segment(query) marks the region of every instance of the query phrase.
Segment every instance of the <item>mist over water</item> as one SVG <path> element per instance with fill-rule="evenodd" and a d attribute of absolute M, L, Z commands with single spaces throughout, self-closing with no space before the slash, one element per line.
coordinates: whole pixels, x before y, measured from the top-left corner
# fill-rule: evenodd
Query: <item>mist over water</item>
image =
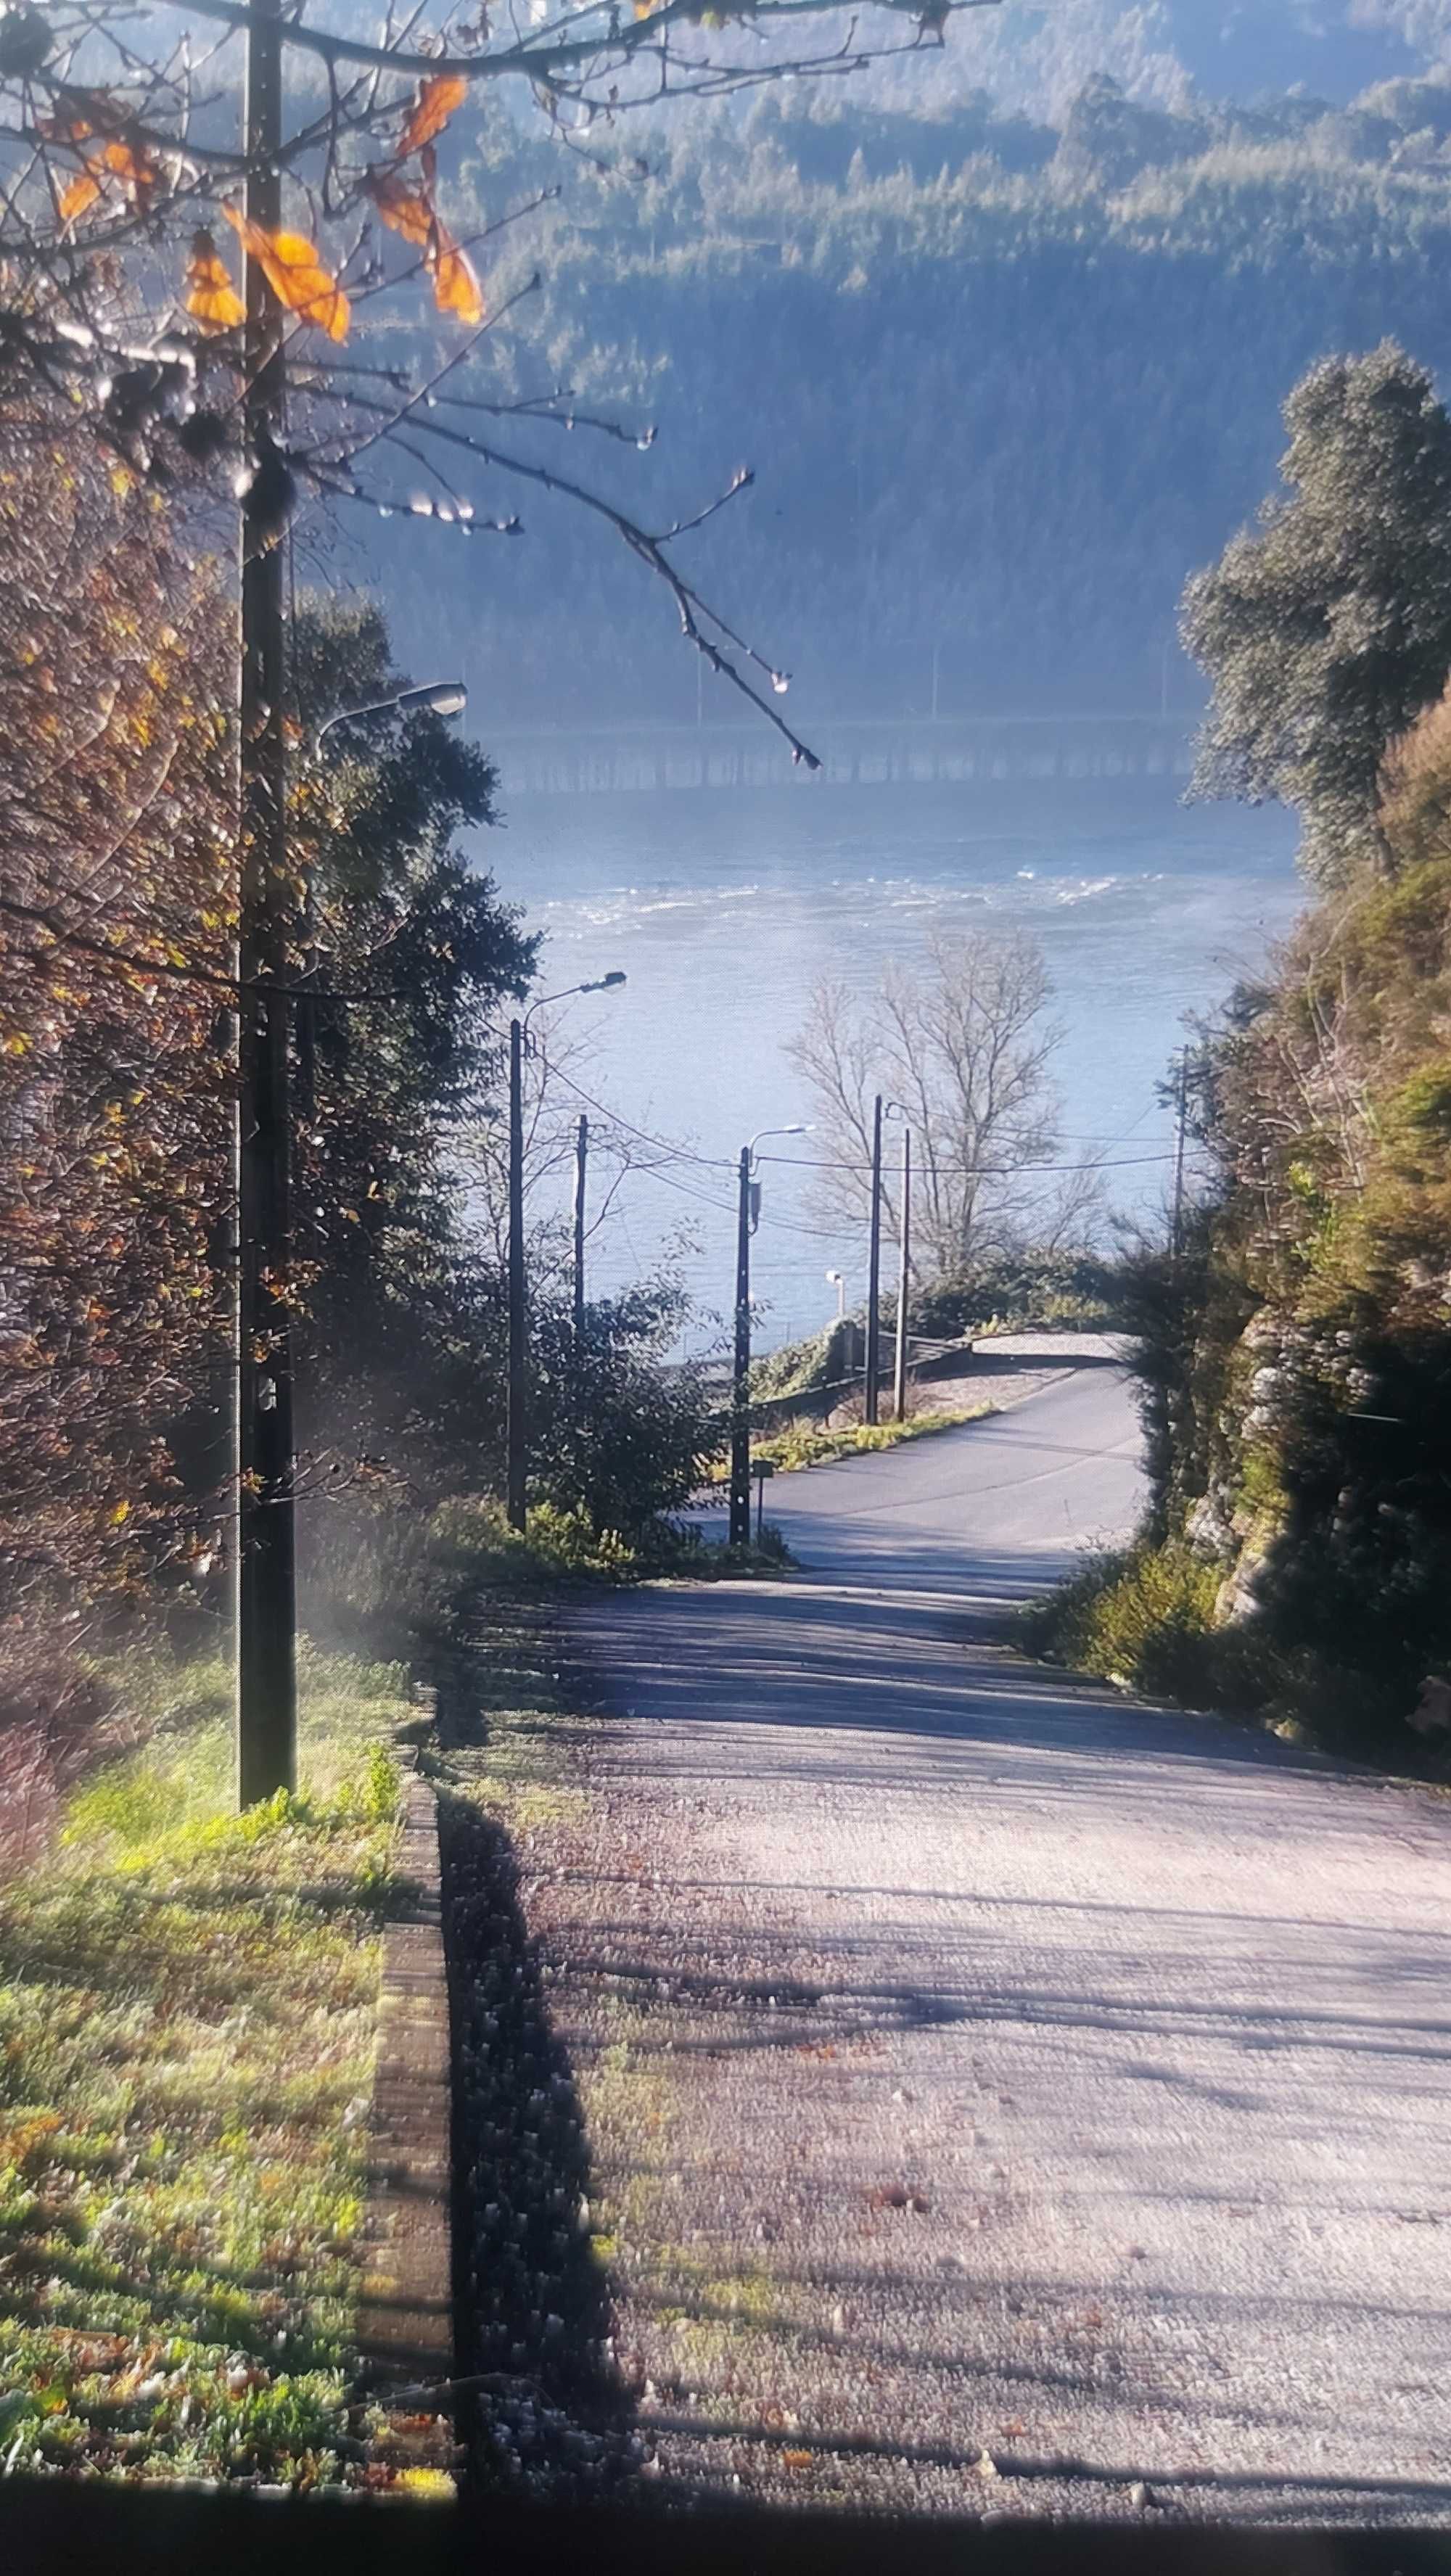
<path fill-rule="evenodd" d="M 826 786 L 805 779 L 787 789 L 518 797 L 478 854 L 545 936 L 542 991 L 622 967 L 630 980 L 606 1005 L 578 1004 L 570 1030 L 589 1029 L 597 1050 L 578 1080 L 620 1117 L 707 1159 L 631 1176 L 591 1247 L 591 1292 L 623 1287 L 686 1237 L 679 1264 L 702 1305 L 724 1313 L 733 1294 L 735 1157 L 754 1130 L 811 1119 L 812 1104 L 785 1051 L 822 975 L 868 990 L 889 963 L 913 964 L 934 930 L 1029 929 L 1043 944 L 1063 1036 L 1056 1060 L 1065 1161 L 1104 1157 L 1114 1206 L 1149 1212 L 1165 1199 L 1173 1120 L 1155 1096 L 1188 1014 L 1210 1009 L 1259 966 L 1300 909 L 1292 818 L 1278 810 L 1183 806 L 1165 779 Z M 843 1269 L 852 1302 L 865 1294 L 866 1240 L 812 1206 L 809 1171 L 770 1163 L 753 1262 L 761 1347 L 817 1329 L 835 1310 L 825 1270 Z M 809 1159 L 811 1138 L 764 1149 Z"/>

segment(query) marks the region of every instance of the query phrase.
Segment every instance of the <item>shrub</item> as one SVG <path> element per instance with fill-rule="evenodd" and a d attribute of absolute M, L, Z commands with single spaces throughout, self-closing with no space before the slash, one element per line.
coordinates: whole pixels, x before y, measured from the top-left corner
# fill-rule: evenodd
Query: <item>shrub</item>
<path fill-rule="evenodd" d="M 1101 1678 L 1203 1707 L 1214 1703 L 1213 1657 L 1209 1650 L 1218 1580 L 1216 1572 L 1179 1544 L 1140 1545 L 1118 1554 L 1094 1559 L 1074 1581 L 1027 1614 L 1024 1624 L 1030 1646 Z"/>
<path fill-rule="evenodd" d="M 990 1330 L 1068 1329 L 1105 1330 L 1121 1321 L 1118 1273 L 1114 1265 L 1087 1255 L 1028 1254 L 1000 1257 L 930 1283 L 911 1304 L 911 1328 L 933 1338 L 952 1338 Z"/>

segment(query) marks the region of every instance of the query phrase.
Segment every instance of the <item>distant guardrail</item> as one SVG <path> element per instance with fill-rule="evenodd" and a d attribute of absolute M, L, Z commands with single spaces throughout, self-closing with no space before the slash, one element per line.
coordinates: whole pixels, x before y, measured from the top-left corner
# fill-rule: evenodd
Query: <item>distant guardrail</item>
<path fill-rule="evenodd" d="M 1191 719 L 1184 715 L 1102 713 L 1078 715 L 937 715 L 822 720 L 805 726 L 827 783 L 871 784 L 1045 779 L 1182 778 L 1191 770 Z M 728 721 L 656 723 L 637 725 L 503 727 L 490 733 L 489 750 L 508 795 L 742 788 L 788 783 L 794 775 L 790 749 L 763 728 Z"/>

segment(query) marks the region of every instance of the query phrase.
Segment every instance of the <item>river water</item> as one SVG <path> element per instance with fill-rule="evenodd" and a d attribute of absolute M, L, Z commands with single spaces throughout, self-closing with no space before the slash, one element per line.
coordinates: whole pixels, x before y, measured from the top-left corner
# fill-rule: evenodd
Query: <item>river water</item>
<path fill-rule="evenodd" d="M 1171 1167 L 1172 1117 L 1156 1096 L 1189 1014 L 1208 1010 L 1259 968 L 1300 907 L 1291 817 L 1276 809 L 1182 805 L 1169 779 L 831 786 L 804 778 L 789 788 L 518 797 L 478 853 L 545 939 L 542 992 L 623 968 L 626 989 L 574 1007 L 554 1028 L 589 1051 L 571 1060 L 572 1079 L 622 1121 L 682 1150 L 682 1158 L 630 1173 L 590 1246 L 592 1294 L 619 1288 L 669 1255 L 705 1311 L 689 1338 L 703 1348 L 733 1295 L 735 1157 L 755 1130 L 811 1119 L 813 1106 L 785 1051 L 820 977 L 871 988 L 889 961 L 914 962 L 932 929 L 1030 929 L 1043 944 L 1062 1036 L 1053 1067 L 1062 1104 L 1062 1160 L 1104 1162 L 1113 1206 L 1146 1214 L 1163 1205 Z M 816 1330 L 836 1309 L 825 1271 L 841 1268 L 853 1303 L 865 1292 L 866 1247 L 860 1231 L 820 1212 L 808 1169 L 770 1164 L 753 1258 L 760 1347 Z M 809 1161 L 810 1137 L 768 1150 Z M 543 1185 L 544 1209 L 563 1202 L 559 1182 Z M 566 1090 L 560 1105 L 590 1106 Z"/>

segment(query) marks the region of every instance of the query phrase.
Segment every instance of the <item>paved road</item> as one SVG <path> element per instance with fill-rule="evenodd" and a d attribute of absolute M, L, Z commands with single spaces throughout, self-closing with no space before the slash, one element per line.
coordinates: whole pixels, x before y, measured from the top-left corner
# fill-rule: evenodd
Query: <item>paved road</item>
<path fill-rule="evenodd" d="M 1123 1532 L 1138 1502 L 1137 1437 L 1125 1387 L 1113 1372 L 1083 1372 L 994 1422 L 777 1485 L 771 1502 L 804 1566 L 790 1585 L 656 1588 L 591 1611 L 580 1638 L 613 1716 L 589 1754 L 591 1827 L 550 1880 L 544 1937 L 593 2135 L 624 2369 L 658 2474 L 706 2490 L 993 2513 L 1240 2515 L 1262 2521 L 1451 2522 L 1446 2356 L 1451 2349 L 1451 1812 L 1431 1798 L 1352 1777 L 1215 1722 L 1152 1711 L 1025 1666 L 1000 1644 L 1002 1607 L 1051 1575 L 1078 1543 Z"/>
<path fill-rule="evenodd" d="M 1060 1576 L 1085 1546 L 1120 1543 L 1136 1525 L 1143 1503 L 1140 1435 L 1126 1379 L 1113 1368 L 1089 1367 L 1072 1372 L 1063 1383 L 960 1433 L 934 1433 L 890 1451 L 772 1480 L 766 1490 L 766 1516 L 781 1527 L 805 1574 L 834 1584 L 937 1591 L 988 1609 L 1021 1601 Z"/>

